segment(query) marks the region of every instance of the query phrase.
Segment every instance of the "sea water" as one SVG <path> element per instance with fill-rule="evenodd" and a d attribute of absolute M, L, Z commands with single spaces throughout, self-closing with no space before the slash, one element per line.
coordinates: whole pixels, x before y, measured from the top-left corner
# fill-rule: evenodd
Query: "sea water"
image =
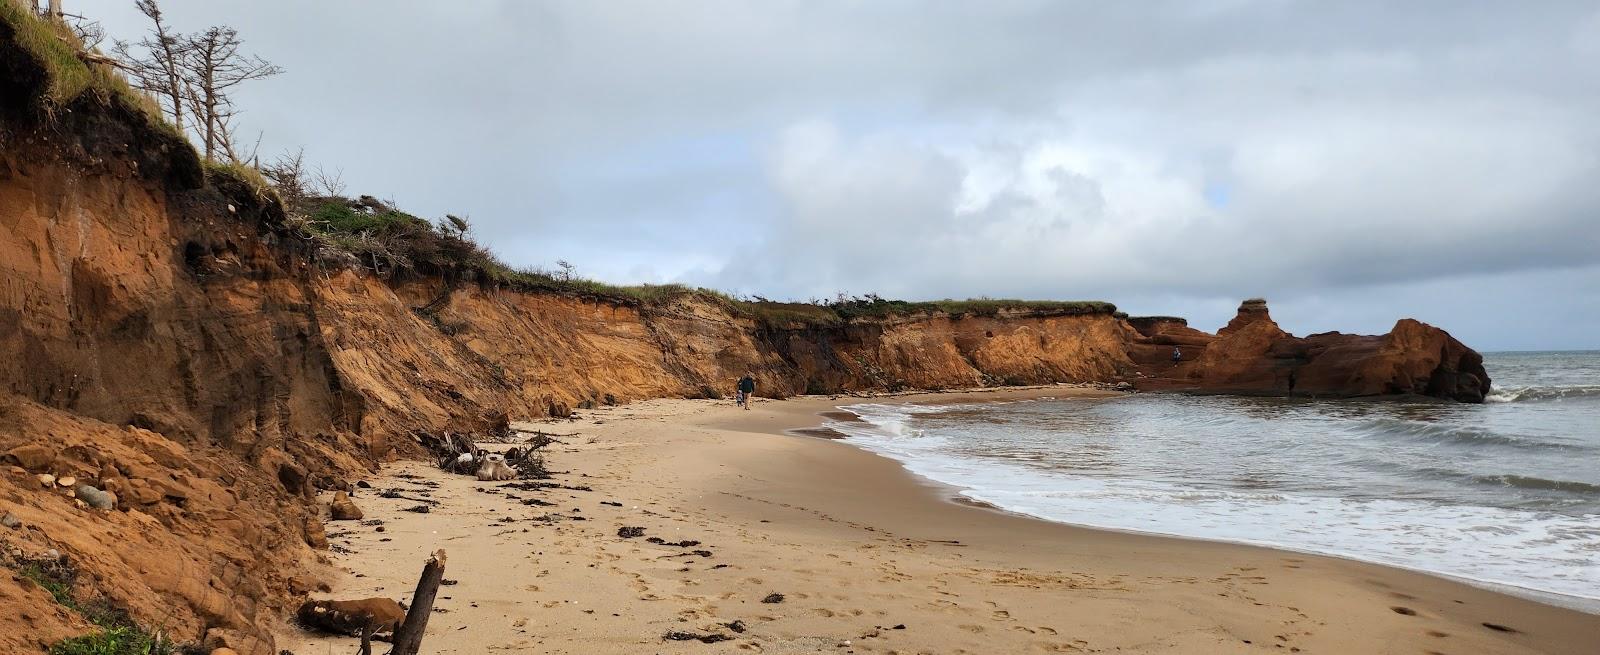
<path fill-rule="evenodd" d="M 829 422 L 847 441 L 898 460 L 913 473 L 961 489 L 961 494 L 1008 510 L 1070 524 L 1271 546 L 1369 561 L 1449 576 L 1593 612 L 1600 612 L 1600 352 L 1488 353 L 1485 365 L 1495 385 L 1487 403 L 1479 405 L 1426 401 L 1325 400 L 1143 394 L 1107 399 L 1069 399 L 958 405 L 862 404 L 844 407 L 863 420 Z"/>

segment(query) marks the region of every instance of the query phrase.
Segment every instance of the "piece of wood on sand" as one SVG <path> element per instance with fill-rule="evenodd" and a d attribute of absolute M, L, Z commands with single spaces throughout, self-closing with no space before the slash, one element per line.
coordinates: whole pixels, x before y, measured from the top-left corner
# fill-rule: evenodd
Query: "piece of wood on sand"
<path fill-rule="evenodd" d="M 446 552 L 441 549 L 432 554 L 425 564 L 405 619 L 394 635 L 393 642 L 389 655 L 417 655 L 432 609 L 433 604 L 445 570 Z"/>

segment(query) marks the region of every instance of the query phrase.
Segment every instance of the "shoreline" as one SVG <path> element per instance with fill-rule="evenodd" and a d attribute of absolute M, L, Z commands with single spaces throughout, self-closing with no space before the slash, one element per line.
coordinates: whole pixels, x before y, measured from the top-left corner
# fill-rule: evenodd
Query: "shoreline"
<path fill-rule="evenodd" d="M 888 458 L 836 440 L 790 437 L 785 430 L 818 424 L 818 412 L 872 399 L 811 397 L 758 403 L 748 413 L 725 402 L 662 400 L 582 412 L 582 420 L 539 425 L 550 431 L 577 434 L 550 448 L 550 466 L 568 471 L 554 481 L 595 491 L 511 492 L 410 461 L 391 466 L 356 501 L 388 530 L 330 522 L 330 540 L 351 552 L 331 557 L 351 573 L 325 572 L 337 599 L 384 595 L 407 599 L 424 555 L 437 547 L 449 549 L 453 587 L 443 592 L 423 652 L 722 653 L 745 652 L 965 653 L 1030 652 L 1289 652 L 1588 653 L 1600 639 L 1599 617 L 1399 568 L 1256 546 L 1073 526 L 962 502 Z M 343 651 L 353 640 L 310 636 L 285 626 L 279 644 L 299 654 Z M 376 491 L 402 484 L 431 490 L 440 503 L 430 514 L 406 513 L 409 502 L 381 498 Z M 980 400 L 1083 394 L 1068 386 L 970 395 Z M 650 544 L 617 536 L 619 526 L 638 526 L 669 544 Z M 672 631 L 730 639 L 712 644 L 663 640 Z M 948 403 L 968 394 L 937 394 L 926 398 Z M 786 595 L 783 603 L 761 603 L 770 592 Z M 554 507 L 523 506 L 533 495 Z M 692 548 L 673 546 L 678 539 L 702 542 Z"/>
<path fill-rule="evenodd" d="M 1548 605 L 1592 615 L 1600 615 L 1600 597 L 1577 596 L 1495 581 L 1474 578 L 1399 564 L 1368 559 L 1354 554 L 1322 552 L 1277 543 L 1238 541 L 1058 520 L 1009 509 L 991 502 L 967 496 L 963 486 L 928 478 L 909 469 L 906 463 L 889 456 L 858 447 L 862 451 L 895 462 L 922 486 L 951 494 L 946 500 L 1019 518 L 1085 529 L 1172 539 L 1208 542 L 1262 548 L 1291 553 L 1344 560 L 1356 563 L 1397 569 L 1434 577 Z M 961 391 L 954 402 L 965 404 L 1054 399 L 1047 395 L 1027 395 L 1017 398 L 986 398 L 979 392 Z M 780 431 L 785 434 L 845 441 L 849 436 L 819 425 L 809 428 L 791 428 Z M 833 410 L 817 412 L 818 424 L 824 419 L 866 421 L 838 405 Z M 940 399 L 942 392 L 931 392 L 927 394 L 910 394 L 919 396 L 918 401 L 906 404 L 933 404 Z M 1126 394 L 1110 392 L 1103 395 L 1085 394 L 1071 394 L 1079 398 L 1115 398 Z M 811 431 L 826 431 L 838 436 L 825 436 Z"/>

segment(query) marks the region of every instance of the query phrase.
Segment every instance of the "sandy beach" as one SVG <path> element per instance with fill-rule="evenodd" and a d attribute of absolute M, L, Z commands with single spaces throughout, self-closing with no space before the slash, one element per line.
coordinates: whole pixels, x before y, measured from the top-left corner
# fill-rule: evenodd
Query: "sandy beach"
<path fill-rule="evenodd" d="M 912 477 L 896 463 L 840 442 L 785 432 L 818 425 L 819 415 L 854 399 L 759 400 L 748 412 L 726 401 L 658 400 L 580 412 L 581 419 L 522 425 L 561 435 L 546 456 L 560 488 L 519 488 L 446 474 L 423 462 L 398 462 L 354 496 L 368 521 L 328 523 L 331 565 L 320 572 L 336 599 L 385 595 L 408 601 L 424 558 L 436 548 L 448 551 L 448 570 L 422 651 L 428 653 L 1015 653 L 1042 652 L 1231 653 L 1594 653 L 1600 650 L 1600 617 L 1389 567 L 1261 548 L 1078 528 L 1041 521 L 955 501 L 952 492 Z M 298 655 L 354 653 L 355 639 L 313 636 L 285 625 L 278 643 Z M 997 400 L 1105 392 L 1063 387 L 974 395 Z M 713 642 L 667 640 L 668 633 L 709 637 Z M 644 528 L 639 538 L 619 537 L 621 527 Z M 429 513 L 412 512 L 419 499 L 431 500 Z M 379 496 L 396 488 L 405 499 Z M 894 403 L 928 399 L 902 395 Z"/>

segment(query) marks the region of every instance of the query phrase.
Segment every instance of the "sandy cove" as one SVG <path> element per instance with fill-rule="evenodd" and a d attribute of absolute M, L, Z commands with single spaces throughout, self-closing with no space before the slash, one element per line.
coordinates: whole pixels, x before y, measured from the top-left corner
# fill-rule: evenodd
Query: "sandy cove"
<path fill-rule="evenodd" d="M 788 435 L 783 430 L 818 425 L 818 414 L 849 400 L 758 401 L 748 413 L 725 401 L 660 400 L 582 412 L 582 419 L 536 425 L 549 432 L 575 434 L 550 448 L 548 460 L 560 485 L 593 488 L 526 491 L 454 476 L 417 461 L 392 465 L 355 499 L 385 530 L 348 521 L 328 524 L 335 569 L 325 571 L 336 599 L 385 595 L 408 600 L 427 552 L 444 547 L 452 586 L 442 588 L 423 648 L 424 653 L 990 653 L 1065 652 L 1211 653 L 1592 654 L 1600 650 L 1600 618 L 1394 568 L 1262 548 L 1076 528 L 955 502 L 950 491 L 913 477 L 896 463 L 836 441 Z M 298 655 L 354 653 L 355 640 L 312 636 L 286 626 L 278 643 Z M 966 395 L 902 396 L 893 401 L 1021 398 L 1094 394 L 1090 389 L 1056 388 Z M 426 490 L 438 504 L 427 514 L 404 511 L 418 502 L 378 496 L 391 487 L 414 499 Z M 731 637 L 717 644 L 663 639 L 671 631 Z M 687 547 L 647 543 L 648 537 L 701 543 Z M 644 538 L 620 538 L 623 526 L 644 527 Z M 761 602 L 773 592 L 785 596 L 781 603 Z M 524 505 L 534 498 L 554 506 Z"/>

